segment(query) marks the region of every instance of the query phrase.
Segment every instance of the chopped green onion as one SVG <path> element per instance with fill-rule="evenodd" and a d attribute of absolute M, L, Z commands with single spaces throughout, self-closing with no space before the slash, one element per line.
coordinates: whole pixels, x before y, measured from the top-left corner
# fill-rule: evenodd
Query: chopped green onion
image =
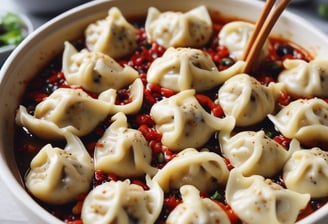
<path fill-rule="evenodd" d="M 223 197 L 222 196 L 218 191 L 213 192 L 215 193 L 210 197 L 212 200 L 220 200 L 218 201 L 222 200 Z"/>
<path fill-rule="evenodd" d="M 328 19 L 328 3 L 320 3 L 318 6 L 318 11 L 319 17 L 320 15 L 323 19 L 324 18 Z"/>
<path fill-rule="evenodd" d="M 163 152 L 160 152 L 157 156 L 158 163 L 164 163 L 165 161 L 165 157 Z"/>
<path fill-rule="evenodd" d="M 264 134 L 267 134 L 265 135 L 272 139 L 272 138 L 276 137 L 275 136 L 272 132 L 268 131 Z"/>
<path fill-rule="evenodd" d="M 7 13 L 6 15 L 1 18 L 0 19 L 0 48 L 1 46 L 10 45 L 17 45 L 22 41 L 24 37 L 23 33 L 23 29 L 20 18 L 16 15 L 12 13 Z"/>

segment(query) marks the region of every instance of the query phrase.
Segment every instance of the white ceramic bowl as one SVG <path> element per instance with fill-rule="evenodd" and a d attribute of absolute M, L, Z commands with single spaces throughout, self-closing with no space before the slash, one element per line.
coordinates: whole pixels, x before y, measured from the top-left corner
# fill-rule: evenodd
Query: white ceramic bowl
<path fill-rule="evenodd" d="M 13 195 L 20 209 L 34 224 L 41 223 L 41 224 L 48 223 L 56 224 L 61 222 L 42 208 L 27 194 L 23 187 L 19 173 L 16 166 L 13 150 L 14 117 L 27 81 L 32 77 L 55 55 L 63 50 L 64 40 L 72 40 L 81 35 L 85 27 L 90 23 L 105 17 L 109 8 L 113 6 L 117 6 L 125 16 L 134 15 L 145 15 L 149 6 L 154 6 L 162 10 L 178 10 L 185 11 L 201 4 L 205 4 L 211 9 L 219 11 L 222 16 L 243 18 L 252 21 L 256 20 L 263 5 L 262 1 L 228 0 L 192 0 L 184 1 L 168 0 L 164 1 L 160 0 L 142 0 L 138 1 L 122 0 L 112 1 L 93 1 L 73 9 L 53 19 L 38 29 L 31 35 L 27 37 L 20 46 L 16 48 L 4 65 L 0 77 L 0 109 L 0 173 L 3 181 Z M 285 12 L 276 25 L 273 32 L 298 44 L 310 52 L 317 57 L 328 55 L 328 38 L 302 19 L 287 12 Z M 327 205 L 300 222 L 301 224 L 310 223 L 323 223 L 323 219 L 328 216 L 328 207 Z"/>
<path fill-rule="evenodd" d="M 25 15 L 20 13 L 12 12 L 13 13 L 19 17 L 21 21 L 21 26 L 22 24 L 24 38 L 31 33 L 32 33 L 33 29 L 33 25 L 29 18 Z M 0 47 L 0 69 L 1 67 L 1 66 L 7 58 L 13 51 L 16 47 L 15 45 L 8 45 Z M 5 16 L 8 12 L 6 11 L 0 11 L 0 17 Z"/>

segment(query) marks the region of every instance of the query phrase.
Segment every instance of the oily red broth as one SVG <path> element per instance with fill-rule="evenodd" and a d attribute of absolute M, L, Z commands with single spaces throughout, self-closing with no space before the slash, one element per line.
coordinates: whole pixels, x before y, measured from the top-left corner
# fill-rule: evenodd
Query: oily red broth
<path fill-rule="evenodd" d="M 142 132 L 152 150 L 152 166 L 161 168 L 177 155 L 161 144 L 161 134 L 155 130 L 153 121 L 149 113 L 151 106 L 162 99 L 175 95 L 175 91 L 156 85 L 148 83 L 146 79 L 148 69 L 153 60 L 161 56 L 166 50 L 157 43 L 148 43 L 144 28 L 144 19 L 134 18 L 129 21 L 137 27 L 138 49 L 131 55 L 118 61 L 122 65 L 127 64 L 137 70 L 144 85 L 144 103 L 138 114 L 128 116 L 128 122 L 131 128 L 137 129 Z M 83 87 L 68 85 L 61 70 L 62 55 L 58 55 L 41 71 L 30 82 L 20 103 L 27 108 L 29 113 L 33 114 L 36 105 L 47 97 L 58 88 L 81 88 Z M 307 52 L 287 40 L 271 38 L 269 42 L 269 56 L 259 65 L 259 69 L 252 75 L 264 84 L 277 81 L 278 73 L 283 70 L 282 59 L 302 59 L 308 61 L 312 59 Z M 44 145 L 48 143 L 36 137 L 25 128 L 17 127 L 15 141 L 15 151 L 16 159 L 21 175 L 24 176 L 28 170 L 31 160 Z M 219 46 L 217 34 L 227 21 L 213 16 L 213 25 L 214 31 L 209 42 L 201 48 L 210 55 L 220 71 L 229 67 L 235 62 L 225 46 Z M 80 215 L 82 205 L 85 195 L 80 195 L 75 201 L 63 206 L 56 206 L 48 205 L 36 199 L 40 204 L 52 214 L 67 223 L 74 224 L 82 223 Z M 206 110 L 216 117 L 224 117 L 224 111 L 213 102 L 217 96 L 217 88 L 196 95 L 197 99 Z M 91 156 L 92 156 L 96 143 L 110 124 L 110 117 L 108 117 L 90 134 L 81 138 Z M 247 130 L 264 130 L 268 136 L 275 140 L 287 149 L 290 141 L 274 129 L 273 125 L 266 119 L 258 125 L 251 127 L 247 127 Z M 181 201 L 181 196 L 178 190 L 166 193 L 162 212 L 157 223 L 164 223 L 167 216 Z M 224 200 L 224 189 L 219 189 L 209 193 L 202 193 L 202 197 L 209 197 L 226 211 L 232 223 L 237 223 L 241 222 Z M 123 179 L 112 174 L 106 173 L 101 170 L 96 170 L 90 186 L 90 190 L 104 182 Z M 327 202 L 327 198 L 311 201 L 305 210 L 300 214 L 299 220 L 318 209 Z M 221 155 L 217 137 L 213 135 L 203 147 Z M 124 88 L 118 91 L 118 98 L 115 104 L 125 104 L 130 101 L 128 88 Z M 279 99 L 279 105 L 285 105 L 294 100 L 296 96 L 290 96 L 287 92 L 282 92 Z M 144 178 L 131 177 L 131 182 L 142 186 L 147 189 Z M 79 49 L 85 48 L 83 37 L 73 43 Z M 280 185 L 285 186 L 281 176 L 277 175 L 271 179 Z M 54 146 L 63 147 L 66 142 L 51 142 Z M 226 158 L 226 164 L 229 169 L 233 168 Z M 90 96 L 97 98 L 97 94 L 89 92 Z"/>

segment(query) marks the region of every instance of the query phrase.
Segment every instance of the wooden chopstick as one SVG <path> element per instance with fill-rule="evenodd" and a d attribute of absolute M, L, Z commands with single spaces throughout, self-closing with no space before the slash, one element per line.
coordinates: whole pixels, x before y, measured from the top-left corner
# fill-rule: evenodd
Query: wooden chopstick
<path fill-rule="evenodd" d="M 255 63 L 267 38 L 276 22 L 282 13 L 291 1 L 292 0 L 280 0 L 276 7 L 272 9 L 276 0 L 267 0 L 264 8 L 261 13 L 257 23 L 245 49 L 243 57 L 246 63 L 245 69 L 245 73 L 249 74 L 256 69 Z"/>
<path fill-rule="evenodd" d="M 246 61 L 247 58 L 249 54 L 249 52 L 255 41 L 255 40 L 259 33 L 273 6 L 276 0 L 266 0 L 266 2 L 263 9 L 260 14 L 259 18 L 256 23 L 253 31 L 248 41 L 245 49 L 243 53 L 242 60 Z"/>

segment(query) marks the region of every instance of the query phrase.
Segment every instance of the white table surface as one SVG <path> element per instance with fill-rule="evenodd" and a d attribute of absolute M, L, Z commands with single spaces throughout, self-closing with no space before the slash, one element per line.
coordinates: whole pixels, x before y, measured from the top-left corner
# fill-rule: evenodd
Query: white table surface
<path fill-rule="evenodd" d="M 18 210 L 16 209 L 16 205 L 14 201 L 12 196 L 0 180 L 0 224 L 28 224 L 29 222 L 25 216 Z M 289 7 L 289 10 L 301 16 L 306 19 L 328 35 L 328 21 L 323 20 L 319 18 L 316 14 L 314 1 L 309 1 L 313 3 L 301 5 L 293 5 Z M 23 10 L 13 2 L 10 0 L 0 0 L 0 8 L 3 9 L 10 10 L 8 11 L 22 12 Z M 41 17 L 36 15 L 31 15 L 25 12 L 24 13 L 31 19 L 34 26 L 36 28 L 51 18 L 46 16 Z"/>

